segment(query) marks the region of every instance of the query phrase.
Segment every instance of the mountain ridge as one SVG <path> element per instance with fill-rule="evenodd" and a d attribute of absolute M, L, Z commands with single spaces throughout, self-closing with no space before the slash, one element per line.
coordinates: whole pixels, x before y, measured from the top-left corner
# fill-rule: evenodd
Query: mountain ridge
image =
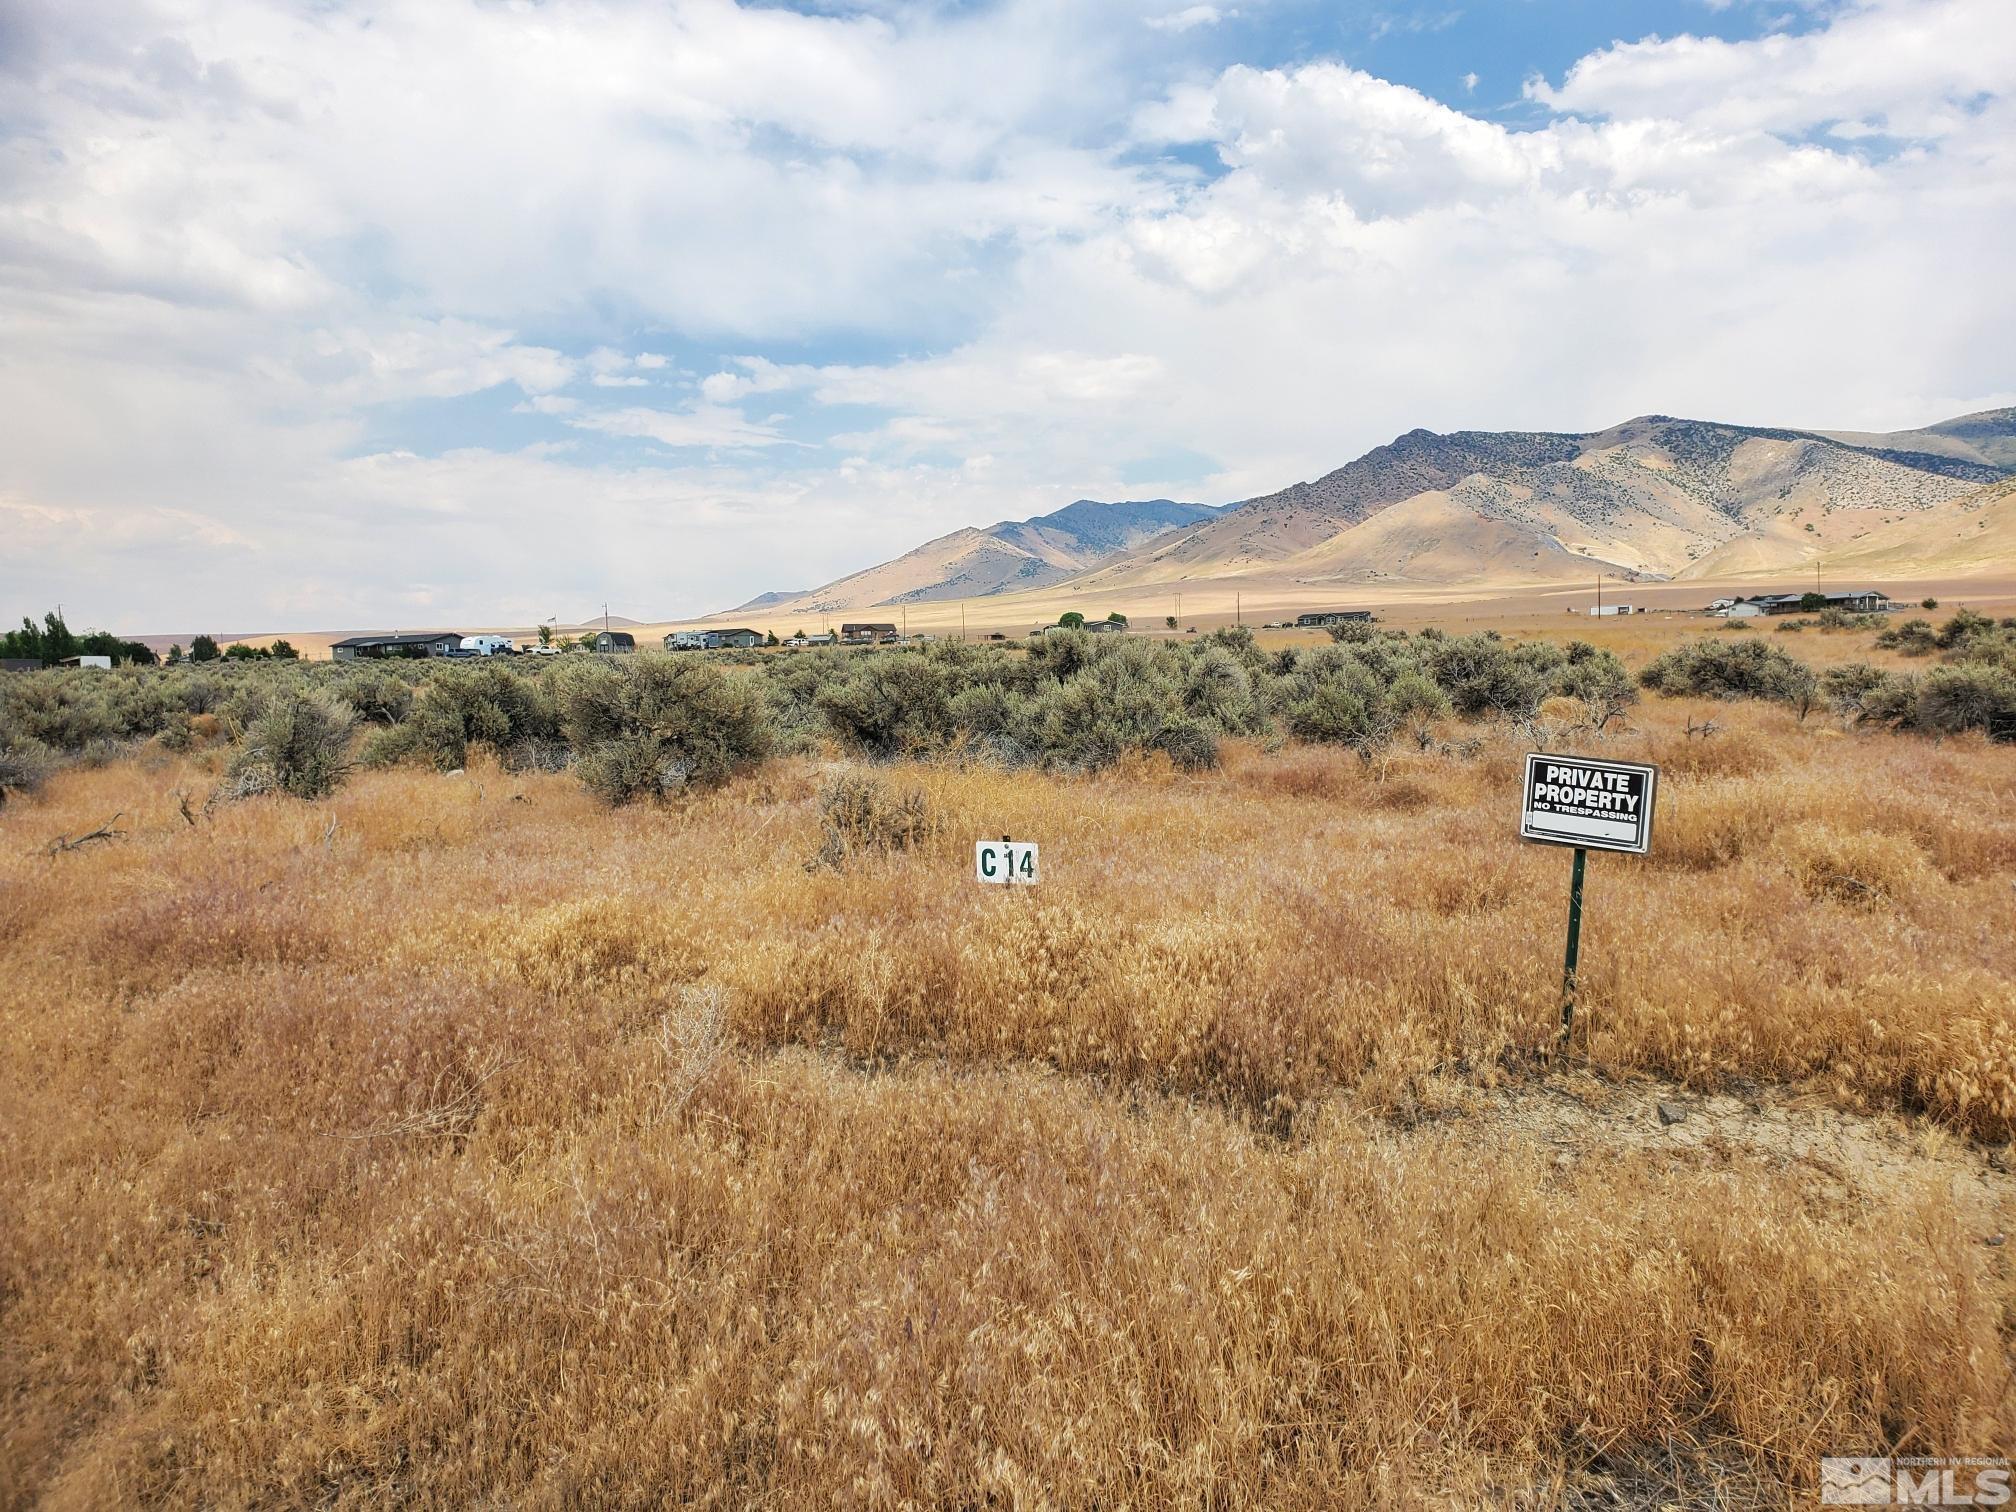
<path fill-rule="evenodd" d="M 1179 589 L 1186 584 L 1492 586 L 1568 582 L 1594 571 L 1653 581 L 1778 573 L 1834 559 L 1935 569 L 1946 554 L 1975 570 L 2002 534 L 2003 501 L 1968 507 L 1969 496 L 2016 474 L 2016 408 L 1986 410 L 1899 432 L 1824 431 L 1643 415 L 1589 432 L 1410 430 L 1324 474 L 1220 507 L 1080 500 L 1048 515 L 956 532 L 795 598 L 770 594 L 745 606 L 816 612 L 984 596 L 1057 585 L 1107 594 Z M 1131 519 L 1114 511 L 1166 511 Z"/>
<path fill-rule="evenodd" d="M 911 603 L 982 597 L 1046 586 L 1077 575 L 1109 557 L 1218 512 L 1218 506 L 1168 500 L 1102 501 L 1081 498 L 1047 514 L 957 530 L 926 542 L 900 556 L 797 594 L 766 593 L 725 614 L 754 612 L 815 614 L 857 608 L 899 607 Z"/>

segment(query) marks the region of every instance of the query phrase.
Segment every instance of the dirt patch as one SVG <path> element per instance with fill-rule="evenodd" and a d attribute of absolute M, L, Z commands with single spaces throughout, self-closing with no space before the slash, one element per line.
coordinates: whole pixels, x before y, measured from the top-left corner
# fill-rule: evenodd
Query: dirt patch
<path fill-rule="evenodd" d="M 1987 1244 L 2016 1232 L 2016 1149 L 1972 1143 L 1934 1124 L 1914 1122 L 1893 1114 L 1865 1115 L 1848 1112 L 1791 1090 L 1759 1087 L 1704 1096 L 1673 1083 L 1648 1079 L 1617 1083 L 1583 1070 L 1565 1070 L 1538 1081 L 1493 1090 L 1449 1082 L 1432 1085 L 1424 1102 L 1438 1128 L 1493 1145 L 1519 1140 L 1552 1149 L 1557 1166 L 1620 1153 L 1647 1154 L 1697 1168 L 1797 1172 L 1807 1179 L 1814 1202 L 1867 1205 L 1935 1193 L 1948 1202 L 1965 1229 Z"/>

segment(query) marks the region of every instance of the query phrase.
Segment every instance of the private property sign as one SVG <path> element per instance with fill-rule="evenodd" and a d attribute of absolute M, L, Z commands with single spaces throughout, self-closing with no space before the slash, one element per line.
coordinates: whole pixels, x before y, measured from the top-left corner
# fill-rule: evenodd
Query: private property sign
<path fill-rule="evenodd" d="M 1522 838 L 1557 844 L 1644 854 L 1650 845 L 1658 769 L 1642 764 L 1531 753 L 1527 755 L 1520 832 Z"/>

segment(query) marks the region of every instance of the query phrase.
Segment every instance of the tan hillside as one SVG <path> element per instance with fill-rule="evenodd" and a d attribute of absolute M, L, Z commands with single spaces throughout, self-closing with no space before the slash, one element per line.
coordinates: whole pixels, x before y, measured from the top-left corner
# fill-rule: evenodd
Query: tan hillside
<path fill-rule="evenodd" d="M 889 561 L 800 594 L 767 593 L 725 614 L 731 616 L 759 612 L 776 617 L 979 597 L 1041 587 L 1073 576 L 1110 557 L 1217 513 L 1211 506 L 1165 500 L 1109 502 L 1082 499 L 1043 516 L 954 531 Z"/>
<path fill-rule="evenodd" d="M 1661 578 L 1791 569 L 1834 547 L 1961 499 L 1994 472 L 1980 463 L 1921 455 L 1914 463 L 1811 435 L 1646 416 L 1588 435 L 1413 432 L 1318 481 L 1252 500 L 1213 520 L 1115 560 L 1081 580 L 1086 587 L 1108 592 L 1152 585 L 1264 576 L 1298 582 L 1485 584 L 1573 580 L 1592 568 Z"/>
<path fill-rule="evenodd" d="M 2016 406 L 1973 413 L 1919 429 L 1887 433 L 1832 431 L 1817 433 L 1849 445 L 1891 451 L 1927 453 L 1973 461 L 2003 468 L 2016 468 Z"/>
<path fill-rule="evenodd" d="M 1861 568 L 1871 572 L 1971 574 L 2009 570 L 2016 565 L 2016 478 L 1982 488 L 1943 507 L 1901 520 L 1826 552 L 1821 561 L 1829 568 Z"/>

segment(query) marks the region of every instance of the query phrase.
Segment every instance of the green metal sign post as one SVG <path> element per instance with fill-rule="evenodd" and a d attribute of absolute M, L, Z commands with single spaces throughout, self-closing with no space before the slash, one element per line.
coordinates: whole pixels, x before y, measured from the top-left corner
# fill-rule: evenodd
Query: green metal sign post
<path fill-rule="evenodd" d="M 1587 849 L 1577 846 L 1574 851 L 1572 868 L 1562 993 L 1560 1038 L 1565 1047 L 1571 1033 L 1576 991 Z"/>

